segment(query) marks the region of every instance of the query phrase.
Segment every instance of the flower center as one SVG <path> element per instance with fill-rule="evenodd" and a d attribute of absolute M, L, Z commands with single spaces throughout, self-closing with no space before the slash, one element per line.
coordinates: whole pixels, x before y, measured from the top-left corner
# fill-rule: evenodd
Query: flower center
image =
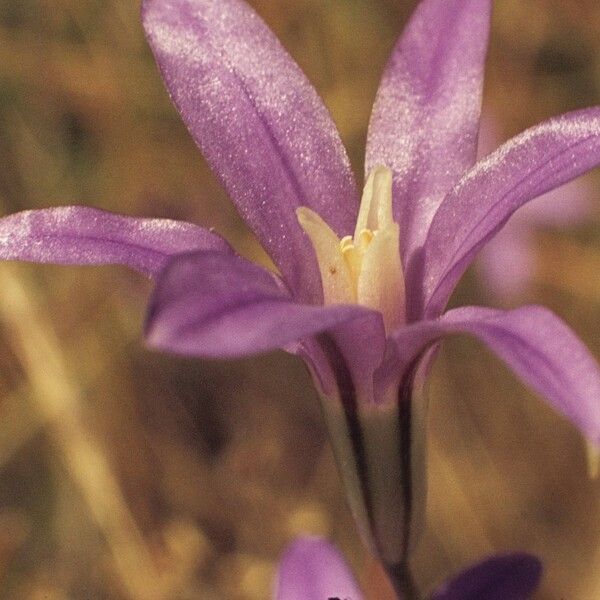
<path fill-rule="evenodd" d="M 321 274 L 325 304 L 357 303 L 382 312 L 387 332 L 405 323 L 405 285 L 399 249 L 399 225 L 393 220 L 392 203 L 392 172 L 386 167 L 380 166 L 374 168 L 368 176 L 363 193 L 354 235 L 347 235 L 340 240 L 336 234 L 318 214 L 306 207 L 299 207 L 296 211 L 298 220 L 314 247 Z"/>

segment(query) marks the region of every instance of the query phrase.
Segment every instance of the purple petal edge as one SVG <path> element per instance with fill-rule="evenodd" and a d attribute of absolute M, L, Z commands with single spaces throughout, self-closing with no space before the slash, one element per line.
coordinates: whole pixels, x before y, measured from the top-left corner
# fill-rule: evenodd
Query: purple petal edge
<path fill-rule="evenodd" d="M 144 29 L 171 97 L 194 139 L 240 211 L 280 270 L 289 287 L 300 300 L 318 303 L 322 298 L 321 282 L 312 246 L 297 222 L 295 210 L 300 205 L 308 206 L 320 214 L 340 236 L 353 232 L 358 208 L 358 195 L 347 155 L 332 120 L 313 87 L 262 20 L 246 3 L 239 0 L 144 0 L 142 14 Z"/>
<path fill-rule="evenodd" d="M 507 222 L 480 250 L 475 265 L 483 290 L 488 297 L 493 297 L 505 302 L 510 302 L 527 292 L 533 281 L 538 261 L 538 256 L 533 231 L 538 228 L 557 227 L 572 227 L 583 223 L 592 217 L 593 209 L 593 186 L 588 179 L 581 177 L 548 192 L 536 198 L 520 208 Z M 485 112 L 480 124 L 478 157 L 482 158 L 496 150 L 502 142 L 498 121 L 490 114 Z"/>
<path fill-rule="evenodd" d="M 333 545 L 318 537 L 304 537 L 296 540 L 287 549 L 280 563 L 275 584 L 274 600 L 325 600 L 332 598 L 362 600 L 363 596 L 349 568 L 340 554 Z"/>
<path fill-rule="evenodd" d="M 401 239 L 404 267 L 409 279 L 408 290 L 414 289 L 411 259 L 413 252 L 422 245 L 435 211 L 447 192 L 475 162 L 485 60 L 490 26 L 491 0 L 423 0 L 418 5 L 394 49 L 387 65 L 378 91 L 369 126 L 366 159 L 367 172 L 380 163 L 389 167 L 394 171 L 394 215 L 401 228 Z"/>
<path fill-rule="evenodd" d="M 79 206 L 71 206 L 19 212 L 0 219 L 0 259 L 71 265 L 92 265 L 115 264 L 125 265 L 150 277 L 155 277 L 171 255 L 196 250 L 209 250 L 233 254 L 232 249 L 223 238 L 201 227 L 189 223 L 165 219 L 138 218 L 118 215 L 97 209 Z"/>
<path fill-rule="evenodd" d="M 600 164 L 600 106 L 562 115 L 527 130 L 501 146 L 498 150 L 477 163 L 445 198 L 434 217 L 422 251 L 423 287 L 422 306 L 415 312 L 431 318 L 440 314 L 457 282 L 483 244 L 501 228 L 514 211 L 527 202 L 567 182 Z"/>
<path fill-rule="evenodd" d="M 201 252 L 175 256 L 160 274 L 150 302 L 146 326 L 146 339 L 150 345 L 159 349 L 186 355 L 219 358 L 240 357 L 286 347 L 296 342 L 342 323 L 373 314 L 381 320 L 379 314 L 358 305 L 337 305 L 327 306 L 299 304 L 290 296 L 276 276 L 262 268 L 238 256 L 214 252 Z"/>
<path fill-rule="evenodd" d="M 536 590 L 540 582 L 543 570 L 540 560 L 535 556 L 525 553 L 512 553 L 490 557 L 469 568 L 441 585 L 431 596 L 431 600 L 527 600 Z"/>
<path fill-rule="evenodd" d="M 510 311 L 505 311 L 479 307 L 464 307 L 449 311 L 441 319 L 413 324 L 394 332 L 391 337 L 396 344 L 397 362 L 401 365 L 406 365 L 424 350 L 446 335 L 461 333 L 473 335 L 482 341 L 527 384 L 546 399 L 552 407 L 570 420 L 594 443 L 600 446 L 600 369 L 596 361 L 581 341 L 564 322 L 546 308 L 538 306 L 526 306 Z"/>

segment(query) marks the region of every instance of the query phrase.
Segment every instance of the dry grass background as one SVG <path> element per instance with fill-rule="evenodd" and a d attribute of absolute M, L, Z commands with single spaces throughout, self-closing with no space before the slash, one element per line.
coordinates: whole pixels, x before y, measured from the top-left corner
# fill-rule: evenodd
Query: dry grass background
<path fill-rule="evenodd" d="M 118 267 L 82 268 L 4 264 L 0 266 L 0 597 L 8 599 L 249 600 L 268 598 L 276 560 L 287 542 L 302 531 L 331 535 L 349 557 L 371 599 L 386 597 L 384 581 L 359 544 L 346 508 L 310 381 L 300 362 L 282 354 L 228 362 L 185 360 L 145 350 L 140 333 L 149 284 Z M 136 0 L 0 0 L 0 212 L 63 204 L 86 204 L 129 214 L 183 218 L 217 228 L 247 255 L 262 259 L 262 253 L 204 163 L 169 102 L 142 36 Z M 516 381 L 488 352 L 467 339 L 447 342 L 434 371 L 432 387 L 429 525 L 414 563 L 418 580 L 427 587 L 467 562 L 497 549 L 525 549 L 542 555 L 547 568 L 541 599 L 596 600 L 600 595 L 600 483 L 586 476 L 585 447 L 577 433 Z M 600 7 L 595 0 L 497 0 L 485 100 L 509 134 L 556 113 L 600 102 Z M 317 87 L 338 124 L 356 170 L 360 173 L 369 112 L 384 61 L 414 2 L 407 0 L 252 0 Z M 545 303 L 566 319 L 600 358 L 600 230 L 596 216 L 569 231 L 539 231 L 540 268 L 525 300 Z M 493 302 L 469 273 L 455 296 L 455 302 Z M 600 201 L 598 174 L 591 174 Z"/>

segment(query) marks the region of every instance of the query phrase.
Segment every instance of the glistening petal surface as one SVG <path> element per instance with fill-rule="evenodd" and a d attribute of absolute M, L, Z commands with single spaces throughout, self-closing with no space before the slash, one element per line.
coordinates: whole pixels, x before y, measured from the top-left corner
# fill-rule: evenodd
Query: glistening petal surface
<path fill-rule="evenodd" d="M 481 340 L 527 384 L 546 399 L 552 407 L 572 421 L 590 440 L 600 446 L 600 368 L 595 360 L 579 339 L 562 320 L 545 308 L 537 306 L 526 306 L 508 312 L 480 307 L 465 307 L 449 311 L 441 319 L 420 322 L 398 330 L 392 336 L 397 348 L 398 360 L 401 365 L 407 365 L 427 347 L 446 335 L 460 333 L 470 334 Z"/>
<path fill-rule="evenodd" d="M 174 257 L 161 273 L 150 302 L 146 331 L 146 337 L 149 344 L 160 349 L 186 355 L 221 358 L 254 354 L 280 348 L 334 326 L 369 314 L 380 315 L 357 305 L 332 305 L 327 307 L 296 303 L 274 275 L 238 256 L 212 252 L 201 252 Z"/>
<path fill-rule="evenodd" d="M 437 316 L 443 309 L 459 278 L 472 261 L 479 248 L 502 226 L 515 210 L 528 201 L 568 181 L 600 164 L 600 106 L 566 114 L 549 120 L 522 133 L 503 145 L 496 151 L 477 163 L 445 198 L 435 215 L 425 243 L 423 271 L 424 289 L 424 314 L 429 317 Z"/>
<path fill-rule="evenodd" d="M 277 575 L 276 587 L 274 596 L 276 600 L 326 600 L 330 598 L 336 598 L 352 600 L 362 600 L 363 597 L 345 561 L 333 546 L 320 538 L 313 537 L 300 538 L 292 543 L 282 558 Z"/>
<path fill-rule="evenodd" d="M 587 179 L 580 177 L 558 188 L 553 189 L 529 202 L 512 215 L 503 228 L 487 241 L 480 251 L 475 265 L 488 297 L 495 297 L 508 301 L 512 300 L 525 292 L 531 284 L 535 274 L 538 258 L 534 233 L 534 229 L 540 227 L 573 226 L 584 222 L 591 217 L 593 205 L 593 187 Z M 497 121 L 485 113 L 480 126 L 478 156 L 483 157 L 497 149 L 502 142 Z"/>
<path fill-rule="evenodd" d="M 189 223 L 165 219 L 136 218 L 118 215 L 92 208 L 76 206 L 19 212 L 0 219 L 0 259 L 72 265 L 122 264 L 150 276 L 156 276 L 169 257 L 175 254 L 197 250 L 212 250 L 231 254 L 232 250 L 226 241 L 219 236 L 207 230 Z"/>
<path fill-rule="evenodd" d="M 594 187 L 588 179 L 581 177 L 548 192 L 528 203 L 515 213 L 508 224 L 528 225 L 530 228 L 535 226 L 539 227 L 573 225 L 584 221 L 591 216 L 593 209 L 593 201 Z M 480 159 L 495 151 L 505 140 L 501 138 L 497 122 L 489 115 L 484 115 L 480 123 L 478 153 L 478 158 Z"/>
<path fill-rule="evenodd" d="M 145 0 L 143 7 L 143 24 L 166 85 L 174 102 L 194 139 L 242 214 L 281 271 L 289 287 L 300 299 L 317 302 L 321 300 L 320 278 L 312 247 L 296 221 L 295 208 L 303 204 L 318 212 L 340 236 L 350 233 L 354 227 L 358 206 L 358 197 L 346 153 L 328 113 L 314 89 L 258 15 L 242 0 Z"/>
<path fill-rule="evenodd" d="M 475 161 L 485 59 L 489 35 L 491 0 L 423 0 L 416 8 L 387 65 L 378 92 L 369 127 L 366 160 L 367 173 L 378 164 L 386 165 L 394 171 L 394 217 L 401 226 L 401 239 L 405 271 L 411 272 L 411 254 L 422 244 L 436 209 L 446 193 Z M 409 278 L 407 290 L 413 286 Z"/>
<path fill-rule="evenodd" d="M 536 557 L 525 553 L 512 553 L 504 555 L 493 556 L 469 568 L 446 582 L 431 596 L 431 600 L 526 600 L 530 598 L 538 586 L 542 575 L 542 565 Z"/>

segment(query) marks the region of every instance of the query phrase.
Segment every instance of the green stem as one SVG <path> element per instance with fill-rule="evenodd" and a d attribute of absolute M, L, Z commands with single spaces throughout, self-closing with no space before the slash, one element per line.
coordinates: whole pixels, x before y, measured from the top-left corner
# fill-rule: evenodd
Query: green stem
<path fill-rule="evenodd" d="M 397 595 L 400 600 L 424 600 L 420 593 L 407 563 L 403 562 L 398 564 L 385 566 L 385 569 Z"/>

